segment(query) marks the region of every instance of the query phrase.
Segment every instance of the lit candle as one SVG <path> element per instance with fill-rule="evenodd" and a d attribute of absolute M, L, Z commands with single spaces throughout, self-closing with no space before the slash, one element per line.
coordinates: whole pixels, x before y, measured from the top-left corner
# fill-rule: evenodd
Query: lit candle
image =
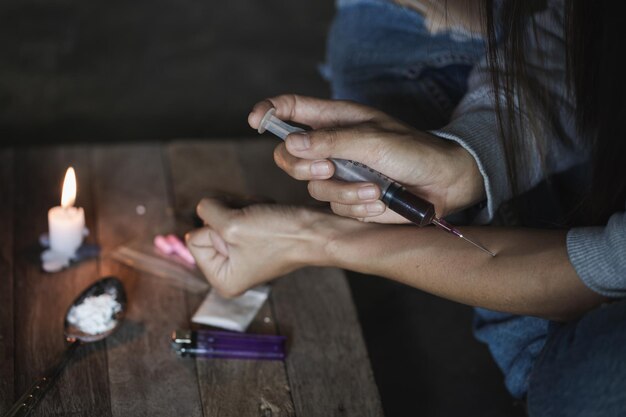
<path fill-rule="evenodd" d="M 64 178 L 61 202 L 61 206 L 57 206 L 50 209 L 48 213 L 49 233 L 49 237 L 50 249 L 55 252 L 66 255 L 71 258 L 82 243 L 85 225 L 84 210 L 81 208 L 74 207 L 77 189 L 75 172 L 73 168 L 69 167 Z"/>

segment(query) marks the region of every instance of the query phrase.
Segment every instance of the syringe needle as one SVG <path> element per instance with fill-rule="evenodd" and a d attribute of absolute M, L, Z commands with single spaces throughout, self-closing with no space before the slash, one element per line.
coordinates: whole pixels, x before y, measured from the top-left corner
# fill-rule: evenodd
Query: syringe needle
<path fill-rule="evenodd" d="M 433 218 L 431 222 L 437 226 L 443 229 L 448 232 L 453 234 L 462 239 L 470 243 L 476 247 L 489 254 L 493 257 L 495 257 L 495 253 L 492 252 L 483 246 L 466 237 L 456 228 L 445 221 L 437 218 Z"/>
<path fill-rule="evenodd" d="M 485 252 L 489 254 L 493 257 L 495 257 L 495 253 L 492 252 L 487 249 L 481 245 L 475 242 L 461 234 L 462 235 L 457 235 L 461 238 L 475 246 Z"/>
<path fill-rule="evenodd" d="M 336 168 L 334 178 L 349 182 L 358 181 L 369 181 L 380 185 L 383 196 L 381 199 L 389 208 L 421 227 L 431 223 L 456 236 L 463 239 L 492 256 L 496 255 L 479 244 L 467 238 L 457 229 L 443 220 L 434 217 L 435 211 L 433 204 L 408 191 L 398 183 L 378 172 L 358 162 L 342 159 L 331 159 Z M 284 140 L 291 133 L 302 131 L 299 127 L 292 126 L 276 117 L 274 107 L 266 112 L 259 124 L 258 132 L 262 133 L 267 130 Z"/>

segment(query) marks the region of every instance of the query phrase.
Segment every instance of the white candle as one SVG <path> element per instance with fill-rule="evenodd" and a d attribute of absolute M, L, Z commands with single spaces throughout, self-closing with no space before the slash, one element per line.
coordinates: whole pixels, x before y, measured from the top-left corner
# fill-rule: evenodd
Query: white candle
<path fill-rule="evenodd" d="M 51 208 L 48 213 L 50 250 L 72 257 L 75 253 L 82 243 L 85 224 L 84 210 L 81 208 L 74 207 L 77 186 L 75 173 L 73 168 L 69 167 L 66 173 L 63 185 L 61 205 Z"/>

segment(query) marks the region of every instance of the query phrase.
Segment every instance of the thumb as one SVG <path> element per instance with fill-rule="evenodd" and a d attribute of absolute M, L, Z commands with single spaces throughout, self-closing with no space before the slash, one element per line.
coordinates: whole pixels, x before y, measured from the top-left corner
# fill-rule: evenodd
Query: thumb
<path fill-rule="evenodd" d="M 339 129 L 331 128 L 305 132 L 293 133 L 286 138 L 285 143 L 288 152 L 296 157 L 309 160 L 335 158 L 354 160 L 371 166 L 377 164 L 383 156 L 380 151 L 382 139 L 380 133 L 373 130 L 365 124 L 351 127 Z"/>
<path fill-rule="evenodd" d="M 269 109 L 276 108 L 276 117 L 282 120 L 291 121 L 316 128 L 351 125 L 371 120 L 381 113 L 372 108 L 349 101 L 327 100 L 290 94 L 267 99 L 256 104 L 248 117 L 249 125 L 256 130 L 262 118 Z"/>
<path fill-rule="evenodd" d="M 211 198 L 203 198 L 198 204 L 196 208 L 197 215 L 202 219 L 205 225 L 210 227 L 218 232 L 222 232 L 231 219 L 231 214 L 232 210 L 219 200 Z"/>

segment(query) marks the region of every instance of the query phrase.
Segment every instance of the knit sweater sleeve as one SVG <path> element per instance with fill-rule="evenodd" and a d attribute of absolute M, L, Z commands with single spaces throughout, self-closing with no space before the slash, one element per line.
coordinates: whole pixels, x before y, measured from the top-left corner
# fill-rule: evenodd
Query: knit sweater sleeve
<path fill-rule="evenodd" d="M 564 85 L 565 75 L 565 59 L 563 33 L 563 14 L 561 1 L 551 1 L 548 8 L 536 15 L 532 36 L 528 36 L 527 60 L 530 68 L 529 74 L 538 85 L 549 93 L 558 104 L 556 117 L 559 129 L 544 128 L 541 134 L 548 137 L 541 138 L 548 148 L 540 150 L 531 129 L 526 129 L 520 139 L 528 165 L 524 171 L 518 174 L 520 191 L 528 190 L 550 175 L 583 163 L 587 156 L 583 145 L 579 139 L 572 122 L 574 109 Z M 491 221 L 499 206 L 512 197 L 512 188 L 507 175 L 505 152 L 498 125 L 494 90 L 485 58 L 473 69 L 468 81 L 468 91 L 456 108 L 449 124 L 440 129 L 430 132 L 440 137 L 457 142 L 473 156 L 483 177 L 487 200 L 485 207 L 478 215 L 474 222 L 485 223 Z M 527 112 L 517 109 L 522 115 Z"/>
<path fill-rule="evenodd" d="M 569 231 L 567 237 L 567 244 L 568 256 L 578 275 L 589 288 L 608 297 L 621 298 L 626 297 L 626 212 L 618 212 L 611 216 L 606 226 L 598 227 L 574 228 Z"/>
<path fill-rule="evenodd" d="M 589 153 L 573 127 L 574 109 L 567 96 L 564 86 L 564 46 L 562 32 L 562 2 L 557 0 L 548 2 L 550 6 L 536 17 L 536 41 L 529 44 L 528 57 L 535 80 L 552 95 L 562 98 L 559 108 L 555 109 L 559 124 L 558 137 L 547 129 L 545 134 L 553 136 L 544 138 L 547 145 L 544 158 L 533 145 L 534 139 L 529 132 L 523 138 L 526 159 L 531 163 L 526 171 L 519 173 L 522 177 L 521 191 L 530 189 L 546 177 L 584 163 Z M 451 122 L 446 126 L 431 133 L 443 138 L 457 142 L 475 158 L 484 181 L 487 203 L 475 219 L 476 223 L 486 223 L 490 221 L 501 204 L 512 197 L 512 190 L 507 176 L 504 147 L 501 141 L 495 109 L 494 93 L 486 64 L 484 60 L 473 70 L 468 83 L 468 92 L 455 110 Z M 611 217 L 605 227 L 595 227 L 573 228 L 568 232 L 566 242 L 569 259 L 581 280 L 592 290 L 608 297 L 626 297 L 626 212 L 618 212 Z"/>

